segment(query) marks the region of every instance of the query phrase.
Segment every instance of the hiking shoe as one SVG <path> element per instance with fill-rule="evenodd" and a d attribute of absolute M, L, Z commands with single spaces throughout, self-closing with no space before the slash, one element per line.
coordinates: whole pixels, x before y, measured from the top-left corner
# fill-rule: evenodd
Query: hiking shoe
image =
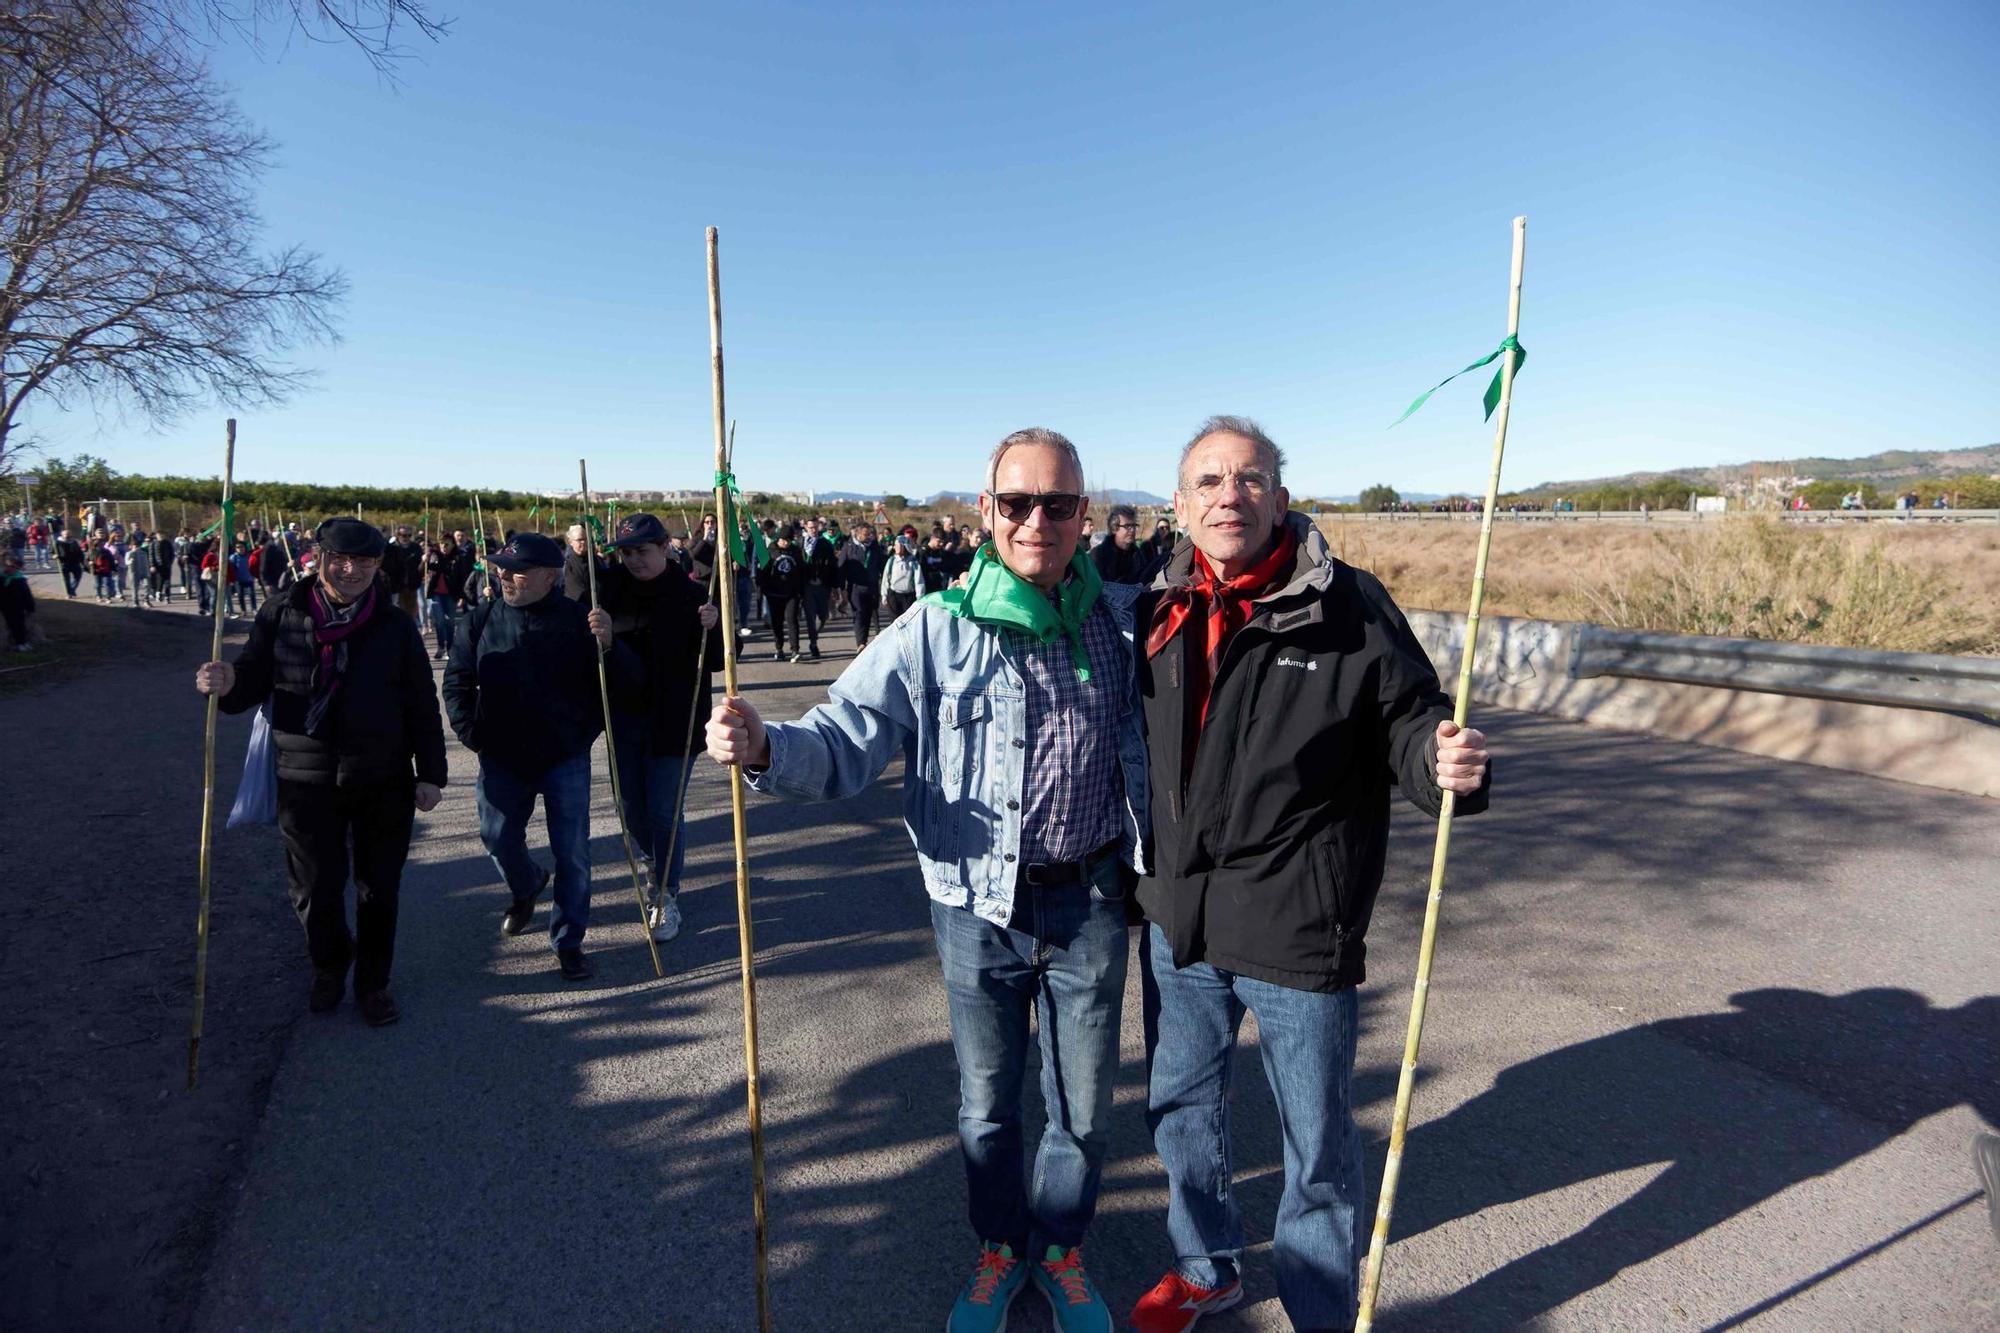
<path fill-rule="evenodd" d="M 795 651 L 789 658 L 790 664 L 799 664 L 803 659 L 803 655 Z"/>
<path fill-rule="evenodd" d="M 653 940 L 667 943 L 676 937 L 682 927 L 682 915 L 677 903 L 676 895 L 664 892 L 657 903 L 652 907 L 649 918 L 649 926 Z"/>
<path fill-rule="evenodd" d="M 525 898 L 514 898 L 503 916 L 502 931 L 509 936 L 519 936 L 529 929 L 538 899 L 547 888 L 552 877 L 549 872 L 545 872 L 533 895 Z"/>
<path fill-rule="evenodd" d="M 1975 1136 L 1973 1152 L 1976 1167 L 1986 1193 L 1989 1221 L 1996 1237 L 2000 1240 L 2000 1134 L 1982 1131 Z"/>
<path fill-rule="evenodd" d="M 1049 1245 L 1042 1261 L 1034 1265 L 1032 1272 L 1034 1284 L 1048 1301 L 1054 1326 L 1061 1333 L 1112 1333 L 1110 1311 L 1084 1270 L 1080 1248 Z"/>
<path fill-rule="evenodd" d="M 343 997 L 346 987 L 346 975 L 343 971 L 338 973 L 328 972 L 316 972 L 309 994 L 309 1011 L 313 1013 L 326 1013 L 335 1009 Z"/>
<path fill-rule="evenodd" d="M 1189 1281 L 1175 1271 L 1169 1271 L 1136 1305 L 1128 1320 L 1128 1333 L 1180 1333 L 1193 1328 L 1202 1316 L 1226 1310 L 1240 1304 L 1244 1295 L 1241 1280 L 1231 1280 L 1215 1288 L 1205 1288 Z"/>
<path fill-rule="evenodd" d="M 560 974 L 564 979 L 573 981 L 588 979 L 593 975 L 593 969 L 588 959 L 581 948 L 564 948 L 557 951 Z"/>
<path fill-rule="evenodd" d="M 364 1019 L 370 1026 L 381 1027 L 395 1023 L 400 1018 L 400 1011 L 387 989 L 356 994 L 356 1003 Z"/>
<path fill-rule="evenodd" d="M 946 1326 L 946 1333 L 997 1333 L 1006 1326 L 1008 1308 L 1023 1287 L 1027 1277 L 1026 1267 L 1007 1244 L 983 1242 L 977 1265 L 955 1301 Z"/>

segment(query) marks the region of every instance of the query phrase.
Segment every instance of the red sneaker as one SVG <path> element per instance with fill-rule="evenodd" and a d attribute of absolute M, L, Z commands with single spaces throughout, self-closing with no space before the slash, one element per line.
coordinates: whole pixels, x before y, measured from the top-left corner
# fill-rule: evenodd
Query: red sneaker
<path fill-rule="evenodd" d="M 1193 1327 L 1203 1315 L 1216 1313 L 1236 1306 L 1244 1298 L 1242 1285 L 1239 1279 L 1216 1288 L 1204 1288 L 1186 1280 L 1177 1271 L 1169 1271 L 1136 1305 L 1128 1321 L 1129 1333 L 1183 1333 Z"/>

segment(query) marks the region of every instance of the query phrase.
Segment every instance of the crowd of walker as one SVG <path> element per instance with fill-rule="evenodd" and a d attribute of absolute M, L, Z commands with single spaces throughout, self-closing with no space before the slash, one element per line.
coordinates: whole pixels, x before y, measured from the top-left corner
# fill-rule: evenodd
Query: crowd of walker
<path fill-rule="evenodd" d="M 1076 448 L 1043 428 L 1008 434 L 989 456 L 975 534 L 942 523 L 930 534 L 773 529 L 739 593 L 746 611 L 760 594 L 777 656 L 796 658 L 844 604 L 858 650 L 819 705 L 794 722 L 767 722 L 742 697 L 710 702 L 721 649 L 714 520 L 678 541 L 649 513 L 624 517 L 594 572 L 591 538 L 519 533 L 486 555 L 497 597 L 468 592 L 470 553 L 425 553 L 417 587 L 400 577 L 414 548 L 355 518 L 330 518 L 312 535 L 312 563 L 266 598 L 234 660 L 200 666 L 195 685 L 231 714 L 263 709 L 276 745 L 278 826 L 313 969 L 309 1009 L 333 1011 L 348 993 L 372 1025 L 398 1018 L 389 990 L 399 884 L 417 812 L 435 808 L 447 781 L 444 722 L 476 756 L 479 833 L 508 891 L 501 930 L 526 932 L 546 892 L 549 937 L 564 978 L 588 977 L 590 749 L 603 727 L 597 672 L 604 670 L 624 820 L 648 867 L 649 929 L 663 942 L 678 931 L 685 768 L 698 746 L 772 797 L 824 802 L 862 793 L 899 754 L 905 761 L 903 810 L 929 900 L 960 1078 L 959 1129 L 977 1257 L 946 1317 L 952 1333 L 999 1331 L 1020 1291 L 1039 1290 L 1064 1333 L 1115 1327 L 1082 1256 L 1106 1157 L 1132 926 L 1137 927 L 1151 1128 L 1167 1176 L 1170 1264 L 1122 1325 L 1146 1333 L 1180 1329 L 1242 1300 L 1243 1225 L 1231 1190 L 1228 1073 L 1243 1014 L 1252 1012 L 1287 1151 L 1272 1250 L 1280 1302 L 1297 1329 L 1347 1329 L 1356 1319 L 1363 1180 L 1351 1084 L 1367 926 L 1385 863 L 1391 786 L 1432 816 L 1450 789 L 1464 814 L 1484 809 L 1491 780 L 1483 734 L 1456 726 L 1427 656 L 1378 581 L 1335 559 L 1309 521 L 1290 512 L 1278 446 L 1246 418 L 1208 420 L 1180 453 L 1172 530 L 1145 537 L 1130 509 L 1114 508 L 1095 547 Z M 1037 1026 L 1047 1122 L 1032 1164 L 1025 1160 L 1022 1095 Z M 415 612 L 428 599 L 443 665 L 441 699 Z M 553 867 L 528 852 L 529 820 L 540 797 Z"/>
<path fill-rule="evenodd" d="M 478 831 L 508 892 L 500 929 L 522 935 L 549 895 L 548 936 L 564 978 L 588 978 L 590 752 L 610 712 L 623 819 L 646 865 L 649 932 L 663 943 L 679 932 L 686 768 L 699 748 L 773 798 L 828 802 L 861 794 L 899 754 L 905 761 L 903 812 L 927 893 L 960 1079 L 959 1133 L 976 1258 L 946 1316 L 948 1333 L 998 1333 L 1022 1290 L 1038 1290 L 1062 1333 L 1177 1332 L 1242 1301 L 1243 1224 L 1232 1187 L 1229 1076 L 1243 1015 L 1252 1013 L 1286 1151 L 1271 1251 L 1279 1302 L 1297 1330 L 1350 1329 L 1356 1320 L 1364 1181 L 1351 1089 L 1367 928 L 1384 871 L 1392 787 L 1432 817 L 1450 790 L 1462 815 L 1485 809 L 1492 776 L 1483 733 L 1456 725 L 1428 658 L 1380 582 L 1333 557 L 1311 522 L 1290 511 L 1281 450 L 1252 420 L 1215 416 L 1179 451 L 1172 528 L 1142 537 L 1136 513 L 1115 505 L 1096 544 L 1074 445 L 1044 428 L 1010 433 L 989 456 L 974 533 L 942 520 L 930 532 L 770 526 L 739 578 L 737 606 L 770 626 L 776 658 L 797 661 L 837 610 L 851 618 L 857 652 L 820 704 L 795 721 L 766 721 L 743 697 L 711 698 L 722 653 L 715 519 L 677 538 L 652 514 L 625 516 L 597 555 L 589 534 L 514 533 L 482 560 L 462 532 L 429 548 L 351 518 L 245 536 L 247 581 L 266 590 L 241 651 L 198 668 L 195 685 L 230 714 L 262 709 L 276 746 L 277 818 L 313 973 L 308 1009 L 332 1012 L 348 994 L 374 1026 L 399 1018 L 389 987 L 400 882 L 417 813 L 437 807 L 447 782 L 444 724 L 477 756 Z M 1168 1187 L 1165 1272 L 1118 1325 L 1082 1261 L 1108 1151 L 1118 1037 L 1135 926 L 1148 1087 L 1147 1118 Z M 1046 1125 L 1029 1163 L 1021 1099 L 1037 1030 Z M 2000 1200 L 2000 1137 L 1983 1135 L 1975 1153 L 1991 1200 Z M 553 865 L 543 869 L 527 846 L 538 796 Z M 171 558 L 213 570 L 200 535 Z"/>

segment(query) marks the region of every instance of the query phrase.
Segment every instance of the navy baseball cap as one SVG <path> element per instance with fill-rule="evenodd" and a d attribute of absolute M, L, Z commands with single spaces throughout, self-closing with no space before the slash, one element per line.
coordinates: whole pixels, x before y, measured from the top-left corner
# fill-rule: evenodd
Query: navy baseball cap
<path fill-rule="evenodd" d="M 627 515 L 619 521 L 613 537 L 606 545 L 610 549 L 619 549 L 649 543 L 665 545 L 669 539 L 669 535 L 661 520 L 650 514 L 641 512 Z"/>
<path fill-rule="evenodd" d="M 533 568 L 561 568 L 565 562 L 565 554 L 562 547 L 551 538 L 537 533 L 518 533 L 508 544 L 491 552 L 488 558 L 493 565 L 504 570 L 517 571 Z"/>

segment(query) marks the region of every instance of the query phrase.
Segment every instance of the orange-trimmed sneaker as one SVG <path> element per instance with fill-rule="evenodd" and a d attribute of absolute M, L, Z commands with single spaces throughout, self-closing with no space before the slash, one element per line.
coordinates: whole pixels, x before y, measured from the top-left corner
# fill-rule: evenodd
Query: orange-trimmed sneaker
<path fill-rule="evenodd" d="M 1079 1246 L 1067 1249 L 1051 1244 L 1047 1248 L 1044 1258 L 1033 1267 L 1032 1278 L 1050 1306 L 1052 1320 L 1059 1333 L 1113 1333 L 1109 1309 L 1084 1270 Z"/>
<path fill-rule="evenodd" d="M 1239 1279 L 1213 1289 L 1200 1287 L 1184 1278 L 1176 1271 L 1169 1271 L 1136 1305 L 1128 1321 L 1129 1333 L 1182 1333 L 1193 1328 L 1202 1316 L 1230 1309 L 1243 1301 L 1243 1288 Z"/>
<path fill-rule="evenodd" d="M 1006 1326 L 1008 1308 L 1028 1278 L 1026 1269 L 1007 1244 L 987 1242 L 982 1244 L 978 1263 L 955 1302 L 946 1326 L 946 1333 L 997 1333 Z"/>

